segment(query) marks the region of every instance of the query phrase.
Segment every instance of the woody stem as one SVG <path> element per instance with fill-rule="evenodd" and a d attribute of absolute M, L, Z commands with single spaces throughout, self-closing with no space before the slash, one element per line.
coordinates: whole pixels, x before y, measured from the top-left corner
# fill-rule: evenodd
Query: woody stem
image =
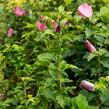
<path fill-rule="evenodd" d="M 60 49 L 61 51 L 60 42 L 60 32 L 57 37 L 58 39 L 58 48 L 57 61 L 57 68 L 58 80 L 58 88 L 60 91 L 61 87 L 60 76 Z"/>

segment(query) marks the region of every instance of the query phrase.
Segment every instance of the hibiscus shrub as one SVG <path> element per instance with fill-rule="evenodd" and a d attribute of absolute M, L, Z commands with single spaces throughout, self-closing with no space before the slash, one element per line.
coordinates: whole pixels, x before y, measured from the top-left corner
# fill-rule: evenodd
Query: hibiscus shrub
<path fill-rule="evenodd" d="M 109 13 L 108 9 L 109 5 L 109 1 L 107 0 L 46 0 L 0 0 L 0 15 L 2 16 L 0 19 L 0 109 L 108 109 L 109 107 L 109 61 L 108 63 L 109 55 L 108 51 L 109 43 Z"/>

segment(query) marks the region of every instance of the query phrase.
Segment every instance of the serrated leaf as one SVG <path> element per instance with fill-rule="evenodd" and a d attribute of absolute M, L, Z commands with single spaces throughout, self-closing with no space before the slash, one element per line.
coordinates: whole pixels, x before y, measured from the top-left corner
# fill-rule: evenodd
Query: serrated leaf
<path fill-rule="evenodd" d="M 92 60 L 96 55 L 94 53 L 90 53 L 87 58 L 87 60 L 88 62 Z"/>
<path fill-rule="evenodd" d="M 54 36 L 55 35 L 53 31 L 54 30 L 46 29 L 44 33 L 45 34 L 49 34 Z"/>
<path fill-rule="evenodd" d="M 64 8 L 61 4 L 61 7 L 60 5 L 58 9 L 60 13 L 63 13 L 64 12 Z"/>
<path fill-rule="evenodd" d="M 78 68 L 78 67 L 72 64 L 68 64 L 66 61 L 62 60 L 60 64 L 61 68 L 61 70 L 65 70 L 70 68 L 75 69 L 81 70 Z"/>
<path fill-rule="evenodd" d="M 99 62 L 104 66 L 104 67 L 109 68 L 109 62 L 107 60 L 103 60 Z"/>
<path fill-rule="evenodd" d="M 87 28 L 85 31 L 86 38 L 88 38 L 93 34 L 92 30 L 91 30 Z"/>
<path fill-rule="evenodd" d="M 46 62 L 51 61 L 49 60 L 55 61 L 55 55 L 51 53 L 44 53 L 39 55 L 38 56 L 38 60 L 44 62 L 45 61 Z"/>
<path fill-rule="evenodd" d="M 21 77 L 22 81 L 29 82 L 29 81 L 33 81 L 35 80 L 30 77 Z"/>
<path fill-rule="evenodd" d="M 63 96 L 60 95 L 56 97 L 57 102 L 59 103 L 62 108 L 64 108 L 65 101 L 63 97 Z"/>
<path fill-rule="evenodd" d="M 105 6 L 103 7 L 101 7 L 100 10 L 99 14 L 97 15 L 102 16 L 107 16 L 108 18 L 109 14 L 109 10 L 108 12 L 109 8 Z"/>

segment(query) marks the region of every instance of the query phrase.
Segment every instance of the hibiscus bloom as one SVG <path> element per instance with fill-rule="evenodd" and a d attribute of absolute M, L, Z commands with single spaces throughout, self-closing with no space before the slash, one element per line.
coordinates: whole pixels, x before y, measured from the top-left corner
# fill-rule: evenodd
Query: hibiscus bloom
<path fill-rule="evenodd" d="M 24 16 L 26 12 L 25 11 L 25 10 L 18 6 L 17 6 L 14 11 L 14 12 L 16 15 L 17 16 Z"/>
<path fill-rule="evenodd" d="M 92 6 L 91 6 L 86 3 L 82 4 L 78 7 L 78 14 L 83 17 L 87 17 L 90 18 L 93 14 Z"/>
<path fill-rule="evenodd" d="M 39 29 L 37 30 L 44 31 L 47 27 L 45 24 L 38 21 L 36 23 L 36 27 Z"/>

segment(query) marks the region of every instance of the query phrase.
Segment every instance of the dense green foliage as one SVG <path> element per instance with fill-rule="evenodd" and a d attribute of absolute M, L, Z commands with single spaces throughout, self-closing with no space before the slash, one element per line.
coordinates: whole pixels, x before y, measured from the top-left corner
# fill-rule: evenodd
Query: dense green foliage
<path fill-rule="evenodd" d="M 109 109 L 109 60 L 108 62 L 109 56 L 109 10 L 108 12 L 109 4 L 109 0 L 26 0 L 22 3 L 10 3 L 10 0 L 0 0 L 0 15 L 3 17 L 0 17 L 0 109 Z M 89 18 L 79 17 L 77 10 L 78 6 L 85 2 L 89 4 L 93 7 L 93 16 Z M 79 85 L 82 80 L 87 80 L 95 84 L 95 90 L 91 92 L 86 90 L 79 87 Z M 95 47 L 97 51 L 92 53 L 91 53 L 85 48 L 84 43 L 87 40 L 91 40 L 90 41 Z M 25 15 L 20 17 L 15 15 L 14 9 L 18 4 L 26 11 Z M 36 26 L 37 21 L 44 23 L 48 27 L 46 27 L 45 31 L 40 31 Z M 54 20 L 58 22 L 59 26 L 58 31 L 54 31 L 53 26 L 53 22 Z M 13 28 L 14 33 L 10 38 L 7 34 L 8 28 Z M 43 14 L 44 19 L 39 18 Z"/>

